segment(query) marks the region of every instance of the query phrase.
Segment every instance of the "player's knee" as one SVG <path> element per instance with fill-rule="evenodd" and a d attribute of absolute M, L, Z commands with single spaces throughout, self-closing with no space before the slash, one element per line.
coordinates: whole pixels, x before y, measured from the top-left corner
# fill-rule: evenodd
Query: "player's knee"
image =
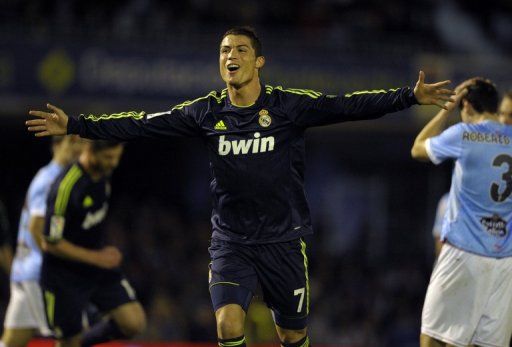
<path fill-rule="evenodd" d="M 146 317 L 144 312 L 142 308 L 139 310 L 135 310 L 129 315 L 124 317 L 121 321 L 117 322 L 122 333 L 125 337 L 130 338 L 142 333 L 146 327 Z"/>
<path fill-rule="evenodd" d="M 296 330 L 284 329 L 278 327 L 278 333 L 280 340 L 283 344 L 293 344 L 305 338 L 307 334 L 307 328 L 299 329 Z"/>
<path fill-rule="evenodd" d="M 242 336 L 244 333 L 244 318 L 243 314 L 240 314 L 231 310 L 223 309 L 219 309 L 216 315 L 217 327 L 219 338 L 227 339 Z"/>

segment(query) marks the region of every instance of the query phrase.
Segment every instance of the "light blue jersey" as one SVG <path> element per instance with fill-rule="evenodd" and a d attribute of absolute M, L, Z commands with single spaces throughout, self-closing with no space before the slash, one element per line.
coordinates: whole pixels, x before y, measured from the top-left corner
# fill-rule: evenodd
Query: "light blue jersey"
<path fill-rule="evenodd" d="M 441 198 L 438 204 L 433 228 L 432 233 L 434 237 L 440 238 L 441 236 L 442 227 L 444 218 L 448 207 L 449 193 L 445 193 Z"/>
<path fill-rule="evenodd" d="M 62 171 L 64 168 L 53 161 L 47 165 L 40 169 L 30 184 L 22 211 L 20 219 L 17 241 L 16 253 L 13 261 L 11 273 L 11 281 L 16 282 L 32 280 L 39 281 L 40 270 L 42 262 L 42 255 L 40 250 L 33 238 L 29 230 L 29 221 L 32 216 L 40 217 L 44 217 L 46 212 L 46 202 L 49 190 L 51 185 L 55 179 Z"/>
<path fill-rule="evenodd" d="M 449 196 L 448 209 L 443 222 L 441 238 L 453 245 L 466 251 L 485 256 L 499 258 L 512 256 L 512 242 L 510 233 L 512 228 L 512 127 L 491 121 L 485 121 L 477 124 L 471 124 L 459 123 L 447 129 L 440 135 L 427 140 L 426 145 L 427 152 L 432 162 L 438 164 L 447 159 L 453 159 L 455 163 Z"/>

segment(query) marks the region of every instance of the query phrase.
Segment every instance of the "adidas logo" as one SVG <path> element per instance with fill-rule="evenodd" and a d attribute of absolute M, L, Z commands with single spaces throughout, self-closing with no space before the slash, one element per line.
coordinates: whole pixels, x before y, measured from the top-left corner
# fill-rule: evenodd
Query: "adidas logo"
<path fill-rule="evenodd" d="M 217 122 L 214 127 L 215 130 L 227 130 L 227 128 L 224 122 L 222 121 L 224 120 L 221 120 Z"/>

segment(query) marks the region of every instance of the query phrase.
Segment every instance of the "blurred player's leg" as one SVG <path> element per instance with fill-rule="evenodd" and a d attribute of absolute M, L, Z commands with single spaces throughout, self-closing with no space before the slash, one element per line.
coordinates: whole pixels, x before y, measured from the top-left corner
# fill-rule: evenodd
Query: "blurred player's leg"
<path fill-rule="evenodd" d="M 5 347 L 22 347 L 26 346 L 36 332 L 36 329 L 27 328 L 15 329 L 7 328 L 9 329 L 5 329 L 1 340 Z"/>
<path fill-rule="evenodd" d="M 79 334 L 76 335 L 68 338 L 65 338 L 61 339 L 56 342 L 55 347 L 80 347 L 80 345 L 81 335 Z"/>

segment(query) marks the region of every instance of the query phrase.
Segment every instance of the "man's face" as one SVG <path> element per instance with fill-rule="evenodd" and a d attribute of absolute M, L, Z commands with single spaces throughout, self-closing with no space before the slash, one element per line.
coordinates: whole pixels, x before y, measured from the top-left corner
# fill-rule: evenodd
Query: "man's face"
<path fill-rule="evenodd" d="M 254 79 L 258 77 L 258 69 L 262 67 L 264 62 L 263 57 L 256 57 L 254 49 L 252 46 L 250 38 L 243 35 L 228 35 L 221 41 L 219 60 L 220 73 L 223 80 L 229 85 L 239 88 L 245 85 Z"/>
<path fill-rule="evenodd" d="M 499 119 L 501 123 L 512 125 L 512 98 L 508 97 L 504 97 L 500 105 L 499 112 Z"/>
<path fill-rule="evenodd" d="M 84 145 L 84 140 L 77 135 L 67 135 L 57 146 L 56 151 L 60 152 L 62 156 L 61 157 L 67 162 L 65 163 L 70 163 L 78 159 L 79 156 L 83 149 Z"/>
<path fill-rule="evenodd" d="M 118 165 L 122 155 L 124 147 L 120 143 L 120 145 L 113 147 L 101 150 L 97 152 L 91 152 L 91 168 L 98 173 L 102 174 L 103 176 L 107 176 L 111 175 L 113 171 Z"/>

